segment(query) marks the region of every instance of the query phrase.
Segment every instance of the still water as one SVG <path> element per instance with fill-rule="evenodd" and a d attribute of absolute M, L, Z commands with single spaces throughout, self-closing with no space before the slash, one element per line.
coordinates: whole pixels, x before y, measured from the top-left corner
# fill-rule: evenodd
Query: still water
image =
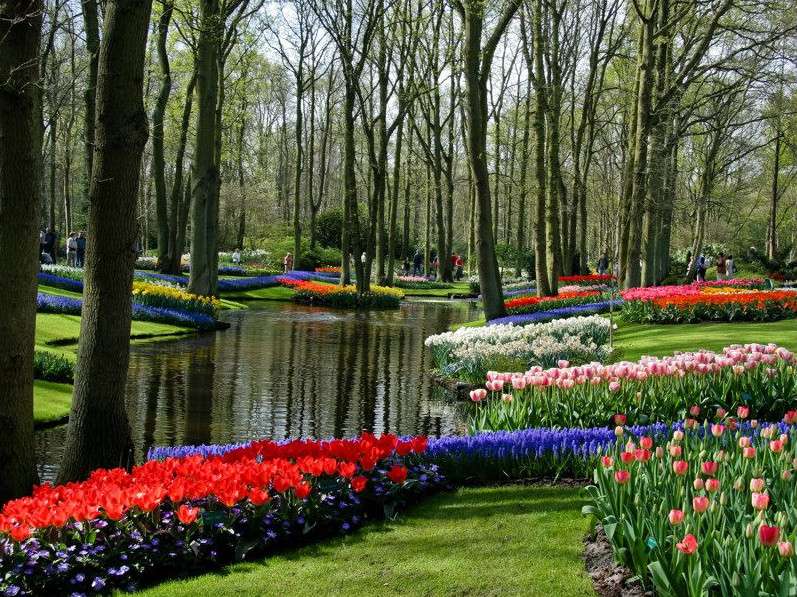
<path fill-rule="evenodd" d="M 452 324 L 477 317 L 477 307 L 469 302 L 405 302 L 398 311 L 351 312 L 283 303 L 258 304 L 250 309 L 225 313 L 224 319 L 232 325 L 228 330 L 181 339 L 132 346 L 127 394 L 129 415 L 139 461 L 150 446 L 234 442 L 258 438 L 354 436 L 363 430 L 409 434 L 445 435 L 463 430 L 461 411 L 427 375 L 431 359 L 423 344 L 426 336 L 444 331 Z M 37 432 L 37 455 L 42 479 L 53 478 L 64 442 L 66 426 Z"/>

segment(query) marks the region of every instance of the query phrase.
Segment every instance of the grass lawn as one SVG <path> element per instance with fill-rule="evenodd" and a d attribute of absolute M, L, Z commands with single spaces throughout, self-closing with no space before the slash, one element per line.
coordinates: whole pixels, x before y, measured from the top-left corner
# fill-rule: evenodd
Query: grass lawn
<path fill-rule="evenodd" d="M 232 301 L 271 300 L 269 301 L 290 301 L 294 293 L 292 289 L 280 286 L 245 291 L 227 292 L 222 293 L 222 298 Z"/>
<path fill-rule="evenodd" d="M 717 350 L 731 344 L 758 343 L 774 342 L 792 350 L 797 350 L 797 318 L 775 322 L 759 323 L 750 322 L 659 325 L 640 324 L 619 322 L 615 337 L 616 346 L 622 351 L 621 358 L 626 360 L 635 361 L 644 354 L 658 356 L 668 355 L 677 350 L 683 351 L 701 349 Z"/>
<path fill-rule="evenodd" d="M 579 515 L 582 502 L 578 489 L 520 486 L 462 489 L 455 493 L 437 496 L 402 514 L 398 521 L 370 525 L 348 537 L 329 540 L 257 562 L 239 564 L 191 579 L 164 583 L 140 594 L 147 596 L 242 595 L 462 595 L 491 595 L 570 596 L 594 595 L 581 558 L 583 538 L 588 522 Z"/>
<path fill-rule="evenodd" d="M 430 289 L 400 289 L 409 297 L 415 296 L 436 297 L 447 297 L 452 294 L 465 295 L 470 295 L 470 287 L 468 282 L 455 282 L 451 284 L 452 288 Z"/>
<path fill-rule="evenodd" d="M 62 384 L 38 380 L 34 380 L 34 423 L 38 425 L 60 421 L 69 415 L 73 386 L 66 384 Z"/>

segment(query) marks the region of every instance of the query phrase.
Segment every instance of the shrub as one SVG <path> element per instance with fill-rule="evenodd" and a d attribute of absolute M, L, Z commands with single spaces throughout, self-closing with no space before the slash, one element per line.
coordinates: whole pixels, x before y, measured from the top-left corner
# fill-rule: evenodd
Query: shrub
<path fill-rule="evenodd" d="M 62 355 L 53 352 L 36 350 L 34 353 L 34 379 L 62 383 L 66 383 L 70 384 L 74 382 L 74 365 L 69 359 Z"/>

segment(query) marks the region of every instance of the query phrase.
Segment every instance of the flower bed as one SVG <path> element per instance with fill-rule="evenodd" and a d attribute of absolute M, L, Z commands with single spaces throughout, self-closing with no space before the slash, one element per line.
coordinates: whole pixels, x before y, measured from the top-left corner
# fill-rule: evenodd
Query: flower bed
<path fill-rule="evenodd" d="M 511 315 L 493 319 L 486 323 L 487 326 L 512 324 L 521 326 L 536 323 L 572 317 L 590 315 L 608 312 L 612 309 L 617 309 L 622 306 L 623 300 L 601 301 L 571 306 L 548 309 L 515 315 Z"/>
<path fill-rule="evenodd" d="M 422 276 L 398 276 L 394 283 L 395 287 L 405 289 L 449 289 L 453 288 L 453 285 L 445 282 L 438 282 Z"/>
<path fill-rule="evenodd" d="M 505 306 L 506 310 L 509 314 L 514 315 L 534 312 L 597 302 L 601 296 L 601 293 L 594 291 L 578 291 L 574 292 L 562 293 L 552 296 L 524 296 L 505 301 Z"/>
<path fill-rule="evenodd" d="M 742 404 L 749 408 L 751 416 L 763 419 L 777 419 L 797 405 L 797 376 L 794 353 L 773 344 L 767 345 L 728 346 L 719 354 L 707 351 L 677 354 L 666 358 L 644 357 L 637 363 L 623 362 L 610 365 L 593 364 L 573 367 L 563 361 L 558 368 L 545 369 L 536 367 L 524 373 L 488 373 L 486 389 L 473 390 L 470 397 L 477 403 L 470 417 L 469 425 L 472 430 L 515 430 L 533 427 L 598 426 L 611 424 L 618 412 L 624 421 L 641 424 L 657 421 L 672 421 L 684 418 L 691 407 L 711 411 L 719 408 L 730 411 Z"/>
<path fill-rule="evenodd" d="M 265 554 L 277 548 L 304 543 L 325 536 L 349 533 L 368 519 L 391 514 L 398 508 L 444 486 L 444 481 L 433 466 L 426 465 L 419 457 L 427 449 L 425 437 L 403 441 L 389 434 L 378 438 L 366 433 L 358 440 L 300 441 L 286 443 L 258 442 L 217 457 L 196 456 L 150 461 L 127 472 L 121 469 L 94 471 L 87 481 L 57 486 L 41 485 L 30 496 L 6 503 L 0 514 L 0 590 L 5 595 L 103 593 L 115 589 L 134 590 L 140 585 L 174 575 L 199 572 L 233 561 Z"/>
<path fill-rule="evenodd" d="M 156 307 L 163 307 L 201 313 L 215 318 L 221 307 L 221 302 L 216 298 L 202 296 L 190 293 L 178 287 L 168 285 L 164 283 L 137 281 L 133 281 L 132 293 L 134 303 Z"/>
<path fill-rule="evenodd" d="M 722 280 L 723 284 L 699 284 L 631 289 L 621 292 L 625 302 L 623 312 L 627 321 L 650 323 L 691 323 L 703 321 L 772 321 L 786 318 L 797 317 L 797 293 L 790 290 L 751 290 L 749 285 L 733 286 Z"/>
<path fill-rule="evenodd" d="M 425 345 L 430 348 L 434 365 L 444 376 L 460 379 L 473 383 L 481 382 L 490 369 L 508 369 L 538 365 L 550 368 L 563 358 L 578 364 L 607 358 L 611 352 L 608 347 L 609 321 L 602 317 L 593 316 L 561 320 L 523 327 L 508 325 L 470 328 L 464 327 L 454 331 L 431 336 L 425 340 Z"/>
<path fill-rule="evenodd" d="M 639 434 L 619 443 L 605 455 L 594 473 L 595 485 L 588 489 L 591 503 L 583 511 L 596 517 L 602 524 L 617 559 L 633 571 L 660 595 L 792 595 L 797 581 L 794 553 L 797 493 L 795 482 L 797 430 L 770 425 L 751 434 L 722 423 L 706 424 L 694 430 L 695 422 L 684 431 L 675 431 L 662 439 Z M 797 419 L 797 413 L 788 413 L 790 423 Z"/>
<path fill-rule="evenodd" d="M 39 284 L 78 293 L 82 293 L 83 289 L 83 282 L 70 277 L 66 277 L 45 272 L 39 272 L 37 275 L 37 279 Z"/>
<path fill-rule="evenodd" d="M 279 277 L 279 283 L 295 290 L 293 300 L 300 303 L 313 304 L 347 308 L 365 308 L 369 307 L 382 308 L 398 308 L 400 301 L 404 295 L 399 289 L 371 285 L 370 292 L 358 296 L 355 285 L 343 286 L 306 280 L 302 280 L 291 277 Z"/>
<path fill-rule="evenodd" d="M 336 281 L 335 275 L 314 272 L 292 271 L 285 274 L 279 274 L 249 277 L 243 277 L 238 279 L 218 280 L 218 288 L 219 292 L 239 292 L 267 288 L 284 285 L 281 280 L 307 281 L 312 280 L 323 280 Z"/>
<path fill-rule="evenodd" d="M 558 281 L 560 285 L 584 285 L 607 284 L 611 283 L 615 279 L 613 275 L 609 274 L 588 274 L 586 275 L 582 275 L 560 276 Z"/>
<path fill-rule="evenodd" d="M 218 322 L 214 317 L 201 313 L 179 309 L 152 306 L 133 303 L 132 318 L 136 320 L 170 324 L 178 326 L 195 328 L 201 330 L 213 330 L 218 328 Z M 69 297 L 63 297 L 41 293 L 37 293 L 37 311 L 41 313 L 51 313 L 80 315 L 82 308 L 82 300 Z"/>
<path fill-rule="evenodd" d="M 322 267 L 316 267 L 315 270 L 316 273 L 325 273 L 339 275 L 341 274 L 341 266 L 324 266 Z"/>

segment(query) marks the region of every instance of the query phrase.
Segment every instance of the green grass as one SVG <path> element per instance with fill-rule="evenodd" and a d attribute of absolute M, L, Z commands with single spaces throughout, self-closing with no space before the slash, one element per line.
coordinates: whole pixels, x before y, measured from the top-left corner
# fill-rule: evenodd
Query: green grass
<path fill-rule="evenodd" d="M 741 322 L 729 323 L 708 323 L 661 325 L 638 324 L 619 322 L 615 337 L 615 345 L 622 351 L 621 358 L 632 361 L 638 360 L 642 355 L 664 356 L 677 350 L 686 351 L 701 349 L 718 350 L 731 344 L 758 343 L 776 343 L 792 350 L 797 350 L 797 318 L 781 321 L 762 323 Z"/>
<path fill-rule="evenodd" d="M 82 297 L 82 293 L 66 290 L 59 288 L 48 286 L 42 285 L 38 285 L 38 291 L 47 294 L 58 296 L 81 299 Z"/>
<path fill-rule="evenodd" d="M 73 389 L 71 385 L 55 383 L 46 381 L 34 380 L 34 424 L 39 425 L 59 421 L 67 417 L 69 414 Z"/>
<path fill-rule="evenodd" d="M 451 294 L 466 295 L 470 294 L 469 282 L 452 282 L 452 288 L 428 289 L 400 289 L 409 297 L 415 296 L 436 297 L 447 297 Z"/>
<path fill-rule="evenodd" d="M 222 294 L 222 298 L 234 301 L 269 300 L 272 301 L 290 301 L 294 293 L 292 289 L 280 286 L 245 291 L 227 292 Z"/>
<path fill-rule="evenodd" d="M 329 540 L 257 562 L 239 564 L 191 579 L 164 583 L 141 593 L 146 596 L 243 595 L 278 595 L 282 597 L 297 595 L 480 595 L 576 596 L 594 595 L 581 558 L 583 537 L 588 524 L 580 515 L 582 500 L 577 489 L 519 486 L 503 486 L 487 488 L 470 488 L 432 498 L 402 515 L 398 521 L 370 525 L 348 537 Z"/>

